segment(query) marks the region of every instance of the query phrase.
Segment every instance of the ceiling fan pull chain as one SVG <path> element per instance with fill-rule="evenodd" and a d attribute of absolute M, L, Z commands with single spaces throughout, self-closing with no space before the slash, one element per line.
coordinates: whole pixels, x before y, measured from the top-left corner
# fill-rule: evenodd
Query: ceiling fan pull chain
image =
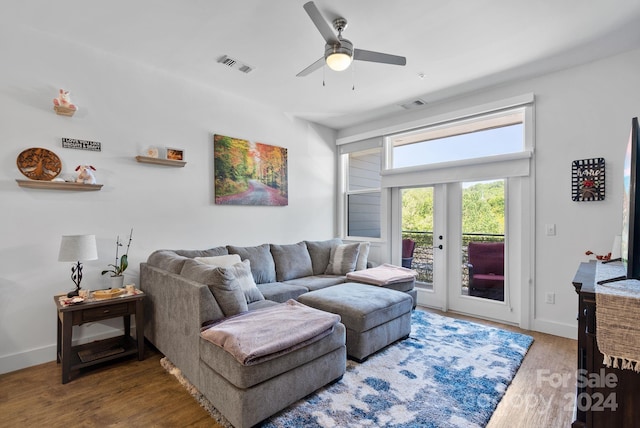
<path fill-rule="evenodd" d="M 324 66 L 322 67 L 323 71 L 323 83 L 322 81 L 323 87 L 327 86 L 325 84 L 325 70 L 326 66 Z"/>
<path fill-rule="evenodd" d="M 351 64 L 352 68 L 352 91 L 355 91 L 355 61 Z"/>

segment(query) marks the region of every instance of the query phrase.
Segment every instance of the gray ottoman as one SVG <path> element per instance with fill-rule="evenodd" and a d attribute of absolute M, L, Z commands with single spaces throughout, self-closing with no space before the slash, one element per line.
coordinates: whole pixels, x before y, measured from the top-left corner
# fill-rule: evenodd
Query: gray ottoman
<path fill-rule="evenodd" d="M 407 293 L 371 285 L 356 283 L 346 283 L 306 293 L 298 297 L 298 301 L 311 307 L 340 315 L 343 323 L 346 327 L 346 341 L 347 353 L 350 358 L 360 362 L 375 352 L 400 339 L 408 337 L 411 329 L 411 313 L 413 305 L 413 299 Z"/>

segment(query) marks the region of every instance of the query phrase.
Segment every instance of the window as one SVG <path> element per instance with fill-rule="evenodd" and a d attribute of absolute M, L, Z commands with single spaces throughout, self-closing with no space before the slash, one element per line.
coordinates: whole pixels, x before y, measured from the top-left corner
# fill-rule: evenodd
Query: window
<path fill-rule="evenodd" d="M 381 238 L 381 178 L 380 174 L 382 162 L 382 153 L 381 148 L 356 151 L 348 154 L 346 204 L 347 210 L 347 236 L 354 237 Z"/>
<path fill-rule="evenodd" d="M 340 168 L 339 173 L 339 233 L 342 238 L 357 240 L 362 238 L 377 239 L 384 242 L 391 236 L 390 223 L 397 214 L 391 200 L 393 189 L 425 186 L 444 183 L 528 176 L 533 152 L 533 126 L 526 126 L 533 118 L 533 93 L 524 95 L 409 122 L 394 124 L 337 139 Z"/>
<path fill-rule="evenodd" d="M 522 110 L 511 111 L 433 126 L 388 137 L 392 147 L 392 169 L 430 165 L 439 163 L 481 158 L 523 152 L 524 148 L 523 118 L 524 114 Z"/>
<path fill-rule="evenodd" d="M 376 192 L 372 192 L 356 194 L 348 194 L 347 198 L 348 212 L 348 236 L 359 237 L 380 238 L 380 223 L 381 197 L 380 190 Z"/>

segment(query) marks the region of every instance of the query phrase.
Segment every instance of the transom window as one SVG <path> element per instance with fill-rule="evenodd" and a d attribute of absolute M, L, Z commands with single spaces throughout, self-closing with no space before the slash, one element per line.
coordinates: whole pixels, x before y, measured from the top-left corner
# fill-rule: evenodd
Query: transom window
<path fill-rule="evenodd" d="M 391 169 L 421 166 L 447 162 L 488 157 L 523 152 L 524 148 L 523 111 L 517 110 L 488 116 L 428 127 L 413 131 L 395 135 L 389 137 L 392 152 L 391 161 Z"/>
<path fill-rule="evenodd" d="M 528 176 L 533 152 L 532 123 L 532 94 L 520 97 L 415 121 L 413 127 L 391 126 L 369 133 L 366 138 L 355 140 L 350 137 L 344 137 L 345 142 L 339 145 L 338 152 L 340 161 L 339 186 L 342 196 L 339 202 L 340 217 L 339 222 L 340 236 L 349 239 L 379 239 L 382 243 L 390 236 L 389 223 L 395 214 L 392 189 L 420 187 L 435 184 Z"/>

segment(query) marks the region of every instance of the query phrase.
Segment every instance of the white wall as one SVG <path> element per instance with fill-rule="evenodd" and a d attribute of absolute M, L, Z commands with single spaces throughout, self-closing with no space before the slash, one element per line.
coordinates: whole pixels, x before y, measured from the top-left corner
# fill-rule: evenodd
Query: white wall
<path fill-rule="evenodd" d="M 324 239 L 336 234 L 335 132 L 291 117 L 269 108 L 100 52 L 87 51 L 80 43 L 53 39 L 39 33 L 5 27 L 0 30 L 0 53 L 4 62 L 0 72 L 0 230 L 0 373 L 55 359 L 55 308 L 51 296 L 71 290 L 70 264 L 56 262 L 61 234 L 96 233 L 100 260 L 86 262 L 84 284 L 94 289 L 107 286 L 99 273 L 114 257 L 115 236 L 134 228 L 127 282 L 138 282 L 138 264 L 157 248 L 201 248 L 223 244 L 253 245 L 268 242 L 290 243 L 305 239 Z M 340 131 L 340 138 L 377 128 L 531 92 L 536 94 L 536 246 L 534 330 L 575 337 L 577 299 L 570 282 L 580 261 L 586 261 L 585 250 L 606 253 L 621 225 L 621 167 L 632 116 L 640 116 L 640 50 L 593 63 L 451 99 L 417 111 Z M 289 207 L 238 207 L 213 205 L 213 132 L 286 147 L 289 155 Z M 46 147 L 61 157 L 65 174 L 81 163 L 93 164 L 103 188 L 100 192 L 74 192 L 19 189 L 14 179 L 25 178 L 16 170 L 16 156 L 28 147 Z M 571 161 L 603 156 L 607 163 L 607 199 L 602 202 L 571 202 Z M 187 167 L 173 168 L 139 164 L 133 158 L 151 145 L 185 148 Z M 72 119 L 54 114 L 51 102 L 60 87 L 69 89 L 80 110 Z M 102 153 L 61 148 L 61 136 L 102 142 Z M 77 337 L 89 339 L 111 330 L 109 325 L 93 325 L 76 328 Z M 546 237 L 544 224 L 557 224 L 557 237 Z M 544 292 L 556 292 L 556 305 L 544 304 Z"/>
<path fill-rule="evenodd" d="M 622 166 L 632 118 L 640 115 L 640 49 L 620 55 L 536 78 L 500 86 L 434 104 L 426 108 L 343 130 L 338 133 L 338 138 L 347 138 L 359 135 L 371 136 L 370 131 L 467 108 L 527 93 L 535 93 L 535 162 L 536 166 L 535 259 L 534 294 L 532 326 L 534 330 L 570 337 L 577 338 L 577 296 L 571 283 L 579 263 L 589 259 L 584 254 L 587 249 L 604 255 L 611 250 L 614 237 L 621 230 L 622 188 Z M 606 200 L 599 202 L 573 202 L 571 198 L 571 165 L 574 160 L 604 157 L 606 164 Z M 556 224 L 557 236 L 545 236 L 545 224 Z M 555 292 L 555 305 L 544 303 L 545 292 Z"/>
<path fill-rule="evenodd" d="M 327 239 L 336 235 L 336 184 L 335 131 L 287 116 L 266 106 L 219 92 L 118 57 L 88 50 L 79 43 L 55 39 L 33 31 L 6 27 L 0 30 L 0 156 L 0 334 L 0 373 L 55 359 L 56 314 L 53 296 L 74 289 L 70 277 L 71 263 L 57 262 L 61 234 L 96 234 L 100 260 L 84 262 L 83 286 L 96 289 L 108 286 L 99 272 L 114 261 L 116 235 L 125 236 L 133 226 L 134 234 L 125 281 L 138 283 L 139 264 L 154 250 L 161 248 L 207 248 L 223 244 L 254 245 L 266 242 L 293 243 L 303 239 Z M 213 137 L 214 132 L 288 148 L 289 207 L 248 207 L 218 206 L 213 203 Z M 78 164 L 94 164 L 98 182 L 105 186 L 98 192 L 80 192 L 22 189 L 14 179 L 24 179 L 16 166 L 17 155 L 28 147 L 44 147 L 56 153 L 62 160 L 64 173 L 69 175 Z M 184 148 L 187 164 L 184 169 L 136 163 L 134 157 L 151 145 Z M 55 115 L 52 102 L 60 87 L 71 91 L 72 101 L 80 106 L 73 118 Z M 61 137 L 75 138 L 102 142 L 102 153 L 61 148 Z M 121 321 L 76 328 L 75 336 L 89 340 L 121 326 Z"/>

